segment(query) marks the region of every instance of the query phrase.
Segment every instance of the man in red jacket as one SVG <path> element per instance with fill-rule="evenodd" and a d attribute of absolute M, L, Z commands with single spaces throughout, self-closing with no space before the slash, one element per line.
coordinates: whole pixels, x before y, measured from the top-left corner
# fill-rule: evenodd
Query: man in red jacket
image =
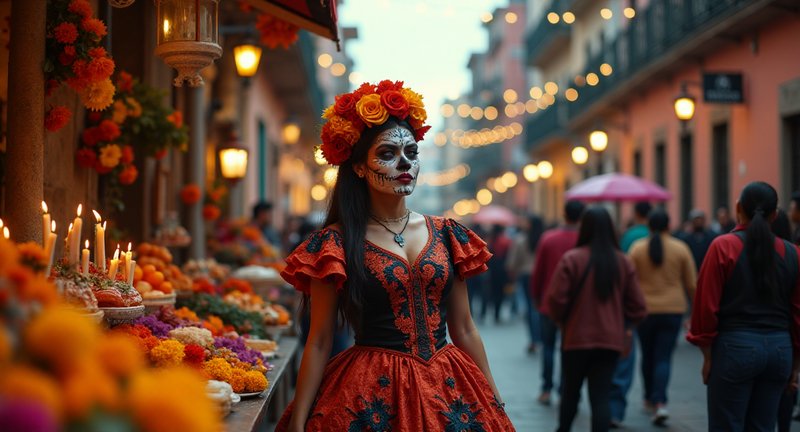
<path fill-rule="evenodd" d="M 531 277 L 531 284 L 530 288 L 532 296 L 542 313 L 540 321 L 540 326 L 542 334 L 542 377 L 543 383 L 541 393 L 537 401 L 544 405 L 551 405 L 551 392 L 553 388 L 554 359 L 558 330 L 557 325 L 546 316 L 546 306 L 542 301 L 559 261 L 566 252 L 576 246 L 578 235 L 578 224 L 585 207 L 583 203 L 576 201 L 568 201 L 564 209 L 565 224 L 556 228 L 546 231 L 539 242 L 535 255 L 535 261 Z"/>

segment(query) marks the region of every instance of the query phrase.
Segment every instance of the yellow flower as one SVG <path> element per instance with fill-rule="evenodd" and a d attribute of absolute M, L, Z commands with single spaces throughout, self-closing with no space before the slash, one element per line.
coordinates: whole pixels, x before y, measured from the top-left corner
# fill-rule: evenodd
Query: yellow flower
<path fill-rule="evenodd" d="M 322 118 L 326 119 L 330 119 L 335 113 L 335 106 L 336 105 L 332 104 L 323 111 Z"/>
<path fill-rule="evenodd" d="M 30 323 L 25 330 L 24 339 L 24 346 L 27 352 L 37 359 L 45 362 L 59 371 L 65 371 L 73 368 L 93 352 L 100 337 L 100 329 L 98 325 L 76 311 L 63 307 L 53 307 L 45 310 Z"/>
<path fill-rule="evenodd" d="M 112 118 L 113 123 L 122 124 L 128 116 L 128 109 L 125 103 L 121 99 L 114 102 Z"/>
<path fill-rule="evenodd" d="M 376 94 L 370 94 L 362 97 L 356 104 L 356 111 L 361 119 L 369 126 L 383 124 L 388 119 L 389 114 L 385 107 L 381 103 L 380 95 Z"/>
<path fill-rule="evenodd" d="M 418 129 L 422 127 L 427 119 L 427 114 L 425 108 L 410 108 L 408 120 L 410 124 L 413 128 Z"/>
<path fill-rule="evenodd" d="M 119 145 L 115 144 L 110 144 L 105 146 L 100 149 L 100 154 L 99 158 L 101 165 L 108 168 L 112 168 L 116 167 L 119 163 L 122 156 L 122 151 Z"/>
<path fill-rule="evenodd" d="M 232 372 L 232 366 L 223 358 L 217 357 L 205 362 L 203 366 L 203 369 L 207 376 L 211 379 L 228 382 L 231 380 Z"/>
<path fill-rule="evenodd" d="M 253 392 L 262 391 L 267 388 L 268 382 L 266 377 L 263 373 L 253 370 L 255 371 L 248 371 L 245 376 L 245 387 L 248 392 Z"/>
<path fill-rule="evenodd" d="M 94 358 L 83 362 L 63 377 L 62 384 L 64 403 L 64 411 L 67 417 L 73 419 L 83 419 L 88 416 L 93 408 L 100 406 L 108 410 L 117 410 L 120 405 L 120 390 L 115 380 L 104 371 Z"/>
<path fill-rule="evenodd" d="M 142 351 L 136 338 L 128 334 L 119 332 L 110 332 L 103 337 L 99 342 L 97 349 L 97 358 L 103 368 L 113 376 L 126 377 L 141 369 L 145 366 L 145 360 Z"/>
<path fill-rule="evenodd" d="M 110 79 L 107 79 L 89 84 L 80 94 L 85 107 L 88 109 L 95 111 L 101 111 L 105 109 L 113 103 L 113 98 L 115 91 L 114 85 Z"/>
<path fill-rule="evenodd" d="M 0 276 L 7 276 L 13 268 L 17 267 L 19 258 L 19 254 L 14 243 L 0 236 Z"/>
<path fill-rule="evenodd" d="M 63 403 L 58 384 L 49 376 L 37 370 L 25 365 L 13 365 L 7 368 L 3 368 L 0 374 L 0 396 L 13 400 L 29 401 L 39 403 L 51 413 L 54 418 L 60 419 L 63 409 Z"/>
<path fill-rule="evenodd" d="M 34 242 L 26 242 L 17 246 L 20 256 L 21 262 L 25 264 L 34 270 L 43 269 L 47 266 L 47 257 L 43 248 L 38 244 Z"/>
<path fill-rule="evenodd" d="M 239 393 L 243 393 L 247 392 L 246 381 L 246 377 L 247 373 L 244 369 L 238 368 L 233 368 L 231 376 L 229 383 L 232 387 L 234 392 Z"/>
<path fill-rule="evenodd" d="M 408 88 L 402 88 L 401 93 L 408 103 L 410 108 L 424 108 L 424 104 L 422 101 L 423 97 L 418 93 Z"/>
<path fill-rule="evenodd" d="M 126 97 L 125 102 L 131 107 L 128 113 L 131 117 L 137 118 L 142 115 L 142 108 L 140 103 L 135 99 L 131 97 Z"/>
<path fill-rule="evenodd" d="M 131 378 L 128 403 L 131 414 L 139 429 L 154 432 L 192 431 L 197 432 L 219 432 L 223 430 L 218 407 L 206 396 L 205 381 L 193 371 L 185 368 L 172 368 L 168 369 L 147 369 Z"/>
<path fill-rule="evenodd" d="M 154 347 L 150 352 L 150 358 L 156 365 L 161 367 L 172 366 L 176 366 L 180 365 L 185 355 L 184 352 L 184 345 L 176 340 L 167 339 L 160 342 L 158 346 Z"/>

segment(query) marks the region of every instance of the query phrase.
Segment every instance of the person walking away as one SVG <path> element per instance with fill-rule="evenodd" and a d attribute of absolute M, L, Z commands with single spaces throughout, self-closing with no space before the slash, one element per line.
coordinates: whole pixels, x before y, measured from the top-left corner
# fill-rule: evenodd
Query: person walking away
<path fill-rule="evenodd" d="M 715 232 L 706 227 L 706 217 L 704 211 L 697 209 L 692 209 L 688 215 L 691 226 L 688 232 L 680 232 L 676 236 L 687 244 L 692 254 L 696 270 L 699 270 L 700 267 L 711 243 L 716 236 Z"/>
<path fill-rule="evenodd" d="M 610 397 L 611 417 L 611 427 L 616 428 L 624 421 L 627 405 L 627 397 L 633 382 L 636 359 L 636 354 L 634 338 L 632 337 L 625 340 L 631 345 L 626 348 L 628 355 L 622 356 L 619 360 L 614 373 Z M 628 253 L 632 244 L 638 240 L 649 236 L 648 216 L 652 209 L 650 202 L 637 202 L 634 206 L 634 224 L 625 231 L 620 242 L 622 253 Z"/>
<path fill-rule="evenodd" d="M 662 427 L 668 418 L 667 403 L 667 389 L 671 373 L 672 355 L 682 326 L 683 316 L 688 308 L 687 298 L 693 298 L 696 285 L 696 271 L 691 251 L 685 243 L 673 237 L 669 232 L 669 218 L 666 212 L 656 208 L 649 217 L 650 238 L 636 241 L 630 250 L 629 256 L 634 265 L 645 300 L 648 316 L 638 325 L 637 330 L 641 352 L 641 370 L 644 387 L 644 400 L 646 405 L 653 408 L 653 424 Z"/>
<path fill-rule="evenodd" d="M 744 187 L 736 205 L 736 212 L 739 223 L 732 233 L 722 235 L 714 240 L 701 267 L 694 304 L 688 340 L 701 348 L 704 358 L 702 377 L 707 386 L 708 430 L 712 432 L 767 431 L 775 430 L 779 401 L 788 384 L 796 387 L 800 345 L 800 287 L 798 249 L 789 242 L 776 237 L 771 230 L 770 223 L 775 217 L 778 199 L 775 189 L 765 182 L 753 182 Z"/>
<path fill-rule="evenodd" d="M 584 203 L 576 201 L 568 201 L 564 208 L 564 214 L 565 224 L 547 231 L 543 234 L 535 253 L 536 257 L 531 277 L 530 289 L 534 302 L 539 306 L 542 344 L 542 389 L 537 401 L 543 405 L 550 405 L 553 386 L 555 348 L 558 335 L 558 327 L 546 314 L 546 305 L 542 301 L 548 290 L 551 279 L 560 260 L 567 251 L 575 247 L 578 239 L 578 224 L 585 209 Z"/>
<path fill-rule="evenodd" d="M 256 227 L 260 229 L 265 239 L 269 242 L 271 246 L 277 249 L 282 250 L 281 238 L 273 226 L 273 218 L 272 214 L 273 206 L 271 202 L 263 201 L 254 205 L 252 212 L 252 222 Z"/>
<path fill-rule="evenodd" d="M 577 410 L 583 381 L 587 379 L 592 416 L 592 432 L 608 431 L 610 424 L 609 394 L 613 375 L 619 357 L 626 349 L 626 333 L 646 316 L 645 303 L 632 262 L 619 250 L 615 228 L 607 211 L 601 207 L 591 207 L 582 216 L 577 247 L 564 255 L 558 265 L 545 298 L 548 316 L 562 328 L 562 384 L 558 432 L 570 431 Z"/>
<path fill-rule="evenodd" d="M 501 324 L 501 309 L 506 295 L 505 288 L 509 281 L 508 274 L 506 270 L 506 263 L 511 246 L 511 240 L 505 233 L 505 227 L 496 223 L 492 228 L 490 239 L 488 245 L 490 253 L 494 256 L 488 261 L 489 275 L 489 286 L 490 290 L 489 295 L 485 297 L 482 306 L 482 320 L 486 315 L 489 303 L 493 305 L 495 324 Z"/>
<path fill-rule="evenodd" d="M 535 353 L 537 344 L 541 341 L 541 332 L 539 328 L 539 314 L 534 303 L 529 289 L 531 273 L 534 265 L 536 247 L 544 230 L 543 220 L 539 216 L 531 215 L 524 219 L 522 227 L 515 240 L 508 257 L 507 268 L 510 278 L 517 282 L 517 288 L 523 292 L 526 303 L 526 319 L 529 335 L 528 353 Z"/>
<path fill-rule="evenodd" d="M 731 232 L 736 226 L 735 220 L 731 217 L 729 209 L 725 206 L 722 206 L 717 209 L 716 214 L 716 220 L 711 228 L 718 234 L 725 234 Z"/>

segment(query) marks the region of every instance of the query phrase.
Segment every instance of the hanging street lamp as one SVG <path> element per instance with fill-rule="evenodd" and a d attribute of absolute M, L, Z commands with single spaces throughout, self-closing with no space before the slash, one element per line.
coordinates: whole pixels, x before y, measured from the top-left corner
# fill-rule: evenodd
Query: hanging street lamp
<path fill-rule="evenodd" d="M 198 71 L 212 64 L 222 54 L 222 49 L 219 44 L 218 17 L 219 0 L 156 0 L 157 10 L 157 45 L 155 52 L 166 64 L 178 71 L 178 75 L 172 83 L 180 88 L 185 80 L 192 87 L 202 86 L 204 82 Z"/>

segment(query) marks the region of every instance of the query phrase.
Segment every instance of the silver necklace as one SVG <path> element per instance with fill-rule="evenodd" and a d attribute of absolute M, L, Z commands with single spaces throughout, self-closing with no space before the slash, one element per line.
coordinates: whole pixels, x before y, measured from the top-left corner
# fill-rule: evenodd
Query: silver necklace
<path fill-rule="evenodd" d="M 410 218 L 410 211 L 407 211 L 405 218 L 405 223 L 403 227 L 399 232 L 395 232 L 389 228 L 380 220 L 373 215 L 370 215 L 371 218 L 389 232 L 394 234 L 394 240 L 401 248 L 405 246 L 405 241 L 403 235 L 402 235 L 408 225 Z M 402 218 L 396 220 L 399 222 Z"/>
<path fill-rule="evenodd" d="M 411 211 L 407 209 L 405 214 L 402 216 L 395 218 L 379 218 L 373 215 L 370 216 L 374 219 L 374 220 L 382 222 L 386 224 L 396 223 L 400 222 L 404 220 L 409 216 L 410 212 Z"/>

